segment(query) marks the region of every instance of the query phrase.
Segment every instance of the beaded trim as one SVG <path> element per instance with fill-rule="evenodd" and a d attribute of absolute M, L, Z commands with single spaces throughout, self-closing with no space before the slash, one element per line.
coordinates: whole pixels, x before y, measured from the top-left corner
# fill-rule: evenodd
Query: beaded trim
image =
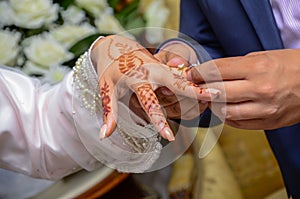
<path fill-rule="evenodd" d="M 91 115 L 94 115 L 96 111 L 100 114 L 102 107 L 101 97 L 100 96 L 97 75 L 95 70 L 90 61 L 89 56 L 89 52 L 85 52 L 84 54 L 79 57 L 73 69 L 73 83 L 77 91 L 80 102 L 82 107 L 89 111 Z M 132 132 L 135 129 L 124 129 L 125 126 L 124 121 L 119 120 L 117 127 L 117 132 L 122 138 L 127 145 L 131 148 L 132 152 L 139 153 L 148 153 L 152 151 L 161 151 L 161 145 L 157 143 L 159 139 L 156 133 L 153 135 L 154 130 L 152 125 L 147 125 L 142 129 L 151 132 L 152 136 L 150 137 Z"/>
<path fill-rule="evenodd" d="M 79 94 L 80 96 L 79 97 L 81 101 L 81 106 L 85 108 L 93 113 L 100 110 L 101 106 L 101 100 L 97 82 L 98 82 L 96 73 L 90 63 L 88 56 L 88 52 L 85 52 L 84 54 L 80 56 L 76 62 L 75 66 L 73 68 L 74 73 L 73 74 L 73 80 L 77 90 L 80 90 Z"/>
<path fill-rule="evenodd" d="M 120 126 L 119 124 L 117 127 L 117 130 L 119 134 L 123 139 L 126 144 L 131 147 L 132 151 L 136 153 L 146 153 L 150 152 L 155 151 L 159 152 L 161 149 L 162 147 L 160 143 L 159 145 L 159 137 L 156 135 L 149 137 L 137 137 L 128 135 Z M 146 127 L 149 132 L 154 129 L 149 126 L 150 127 Z"/>

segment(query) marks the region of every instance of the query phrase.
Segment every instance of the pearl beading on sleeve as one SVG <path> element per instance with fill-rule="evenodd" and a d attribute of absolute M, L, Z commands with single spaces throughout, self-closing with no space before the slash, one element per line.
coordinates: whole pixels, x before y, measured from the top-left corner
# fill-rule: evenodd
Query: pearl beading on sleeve
<path fill-rule="evenodd" d="M 73 79 L 75 86 L 76 84 L 76 89 L 81 90 L 79 98 L 81 99 L 82 106 L 88 110 L 94 112 L 100 109 L 101 107 L 101 100 L 99 91 L 98 86 L 97 75 L 94 70 L 90 63 L 88 56 L 89 52 L 85 52 L 84 54 L 79 57 L 73 69 L 74 73 L 73 74 Z"/>
<path fill-rule="evenodd" d="M 100 141 L 99 138 L 99 132 L 102 121 L 102 105 L 98 83 L 98 76 L 90 58 L 90 52 L 93 46 L 93 44 L 89 51 L 85 52 L 77 61 L 73 69 L 73 77 L 74 103 L 79 102 L 81 107 L 73 107 L 73 117 L 77 131 L 82 142 L 92 156 L 104 164 L 123 172 L 139 173 L 145 171 L 151 167 L 158 158 L 161 152 L 162 148 L 159 135 L 152 124 L 148 124 L 133 113 L 126 105 L 121 102 L 118 102 L 118 118 L 117 127 L 115 131 L 111 136 Z M 88 117 L 88 123 L 82 124 L 82 121 Z"/>

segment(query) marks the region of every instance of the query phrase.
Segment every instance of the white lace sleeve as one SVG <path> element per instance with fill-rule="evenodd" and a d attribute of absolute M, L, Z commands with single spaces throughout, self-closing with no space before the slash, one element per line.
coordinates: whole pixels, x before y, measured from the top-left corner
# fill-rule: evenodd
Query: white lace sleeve
<path fill-rule="evenodd" d="M 78 61 L 73 71 L 66 75 L 62 82 L 53 86 L 41 84 L 39 80 L 31 78 L 21 73 L 6 67 L 0 67 L 0 117 L 1 121 L 0 130 L 0 167 L 35 177 L 51 179 L 59 179 L 80 169 L 93 170 L 105 164 L 123 172 L 142 172 L 148 169 L 157 159 L 160 153 L 161 146 L 158 140 L 158 135 L 151 125 L 147 125 L 131 112 L 127 107 L 120 103 L 119 119 L 116 132 L 110 137 L 101 141 L 98 136 L 102 120 L 101 104 L 97 84 L 97 75 L 86 52 Z"/>
<path fill-rule="evenodd" d="M 102 115 L 101 100 L 98 85 L 98 78 L 95 70 L 93 66 L 89 55 L 91 50 L 90 50 L 79 58 L 74 69 L 74 83 L 73 87 L 74 91 L 73 100 L 73 117 L 76 127 L 77 132 L 83 144 L 92 156 L 106 165 L 123 172 L 131 172 L 138 173 L 149 169 L 159 156 L 162 147 L 159 141 L 157 130 L 156 132 L 153 126 L 147 124 L 133 113 L 127 106 L 120 102 L 118 104 L 118 118 L 117 129 L 111 136 L 100 141 L 99 134 L 102 123 Z"/>

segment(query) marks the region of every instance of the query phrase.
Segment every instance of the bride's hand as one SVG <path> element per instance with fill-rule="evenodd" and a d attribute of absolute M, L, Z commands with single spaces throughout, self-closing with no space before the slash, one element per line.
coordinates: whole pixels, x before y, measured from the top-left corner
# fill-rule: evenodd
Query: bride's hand
<path fill-rule="evenodd" d="M 208 102 L 202 101 L 194 101 L 196 100 L 186 97 L 179 97 L 174 93 L 165 87 L 161 87 L 156 90 L 157 96 L 161 105 L 163 106 L 166 111 L 167 117 L 171 119 L 177 119 L 190 120 L 199 116 L 207 107 Z M 170 68 L 175 69 L 179 66 L 189 66 L 194 63 L 197 63 L 197 56 L 193 49 L 186 44 L 181 41 L 174 41 L 166 43 L 165 45 L 161 46 L 161 49 L 154 55 L 160 62 L 169 66 Z M 181 74 L 186 77 L 186 73 Z"/>
<path fill-rule="evenodd" d="M 183 96 L 199 100 L 209 100 L 212 95 L 205 90 L 188 81 L 176 69 L 172 69 L 167 66 L 162 64 L 143 47 L 137 42 L 121 36 L 113 35 L 104 38 L 98 41 L 94 46 L 92 50 L 91 57 L 93 64 L 97 67 L 97 71 L 99 79 L 99 83 L 100 93 L 102 100 L 103 113 L 104 123 L 100 131 L 100 139 L 108 136 L 115 130 L 117 119 L 117 101 L 126 95 L 129 90 L 133 91 L 136 95 L 141 106 L 150 119 L 153 124 L 162 137 L 170 141 L 174 141 L 174 136 L 167 122 L 154 90 L 161 86 L 165 86 L 177 95 Z"/>

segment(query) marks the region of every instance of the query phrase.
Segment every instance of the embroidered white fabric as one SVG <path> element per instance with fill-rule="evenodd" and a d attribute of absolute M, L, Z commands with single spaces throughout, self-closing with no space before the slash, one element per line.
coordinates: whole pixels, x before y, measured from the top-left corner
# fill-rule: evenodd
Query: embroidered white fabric
<path fill-rule="evenodd" d="M 79 58 L 74 68 L 73 81 L 73 117 L 79 137 L 86 148 L 92 156 L 104 164 L 117 170 L 123 172 L 127 172 L 138 173 L 143 172 L 150 168 L 154 162 L 158 159 L 162 146 L 159 141 L 158 133 L 152 125 L 146 123 L 133 113 L 126 105 L 121 102 L 118 103 L 118 116 L 117 129 L 111 136 L 100 141 L 99 136 L 100 128 L 103 123 L 102 118 L 102 114 L 101 100 L 98 85 L 98 77 L 90 58 L 90 52 L 93 46 L 80 58 Z M 88 118 L 89 123 L 85 124 L 81 122 L 86 120 Z M 75 105 L 80 104 L 80 106 Z"/>
<path fill-rule="evenodd" d="M 97 75 L 87 55 L 83 59 L 81 70 L 68 73 L 60 84 L 52 85 L 42 85 L 39 80 L 25 75 L 19 71 L 0 65 L 0 116 L 1 120 L 0 131 L 0 167 L 6 169 L 18 172 L 32 177 L 50 179 L 59 179 L 83 168 L 87 170 L 94 170 L 106 164 L 122 172 L 142 172 L 148 169 L 157 159 L 162 148 L 159 142 L 157 133 L 152 126 L 144 123 L 123 104 L 119 104 L 119 116 L 118 128 L 112 136 L 102 141 L 99 140 L 99 129 L 102 123 L 101 103 L 95 104 L 97 109 L 86 108 L 83 104 L 83 96 L 89 96 L 92 104 L 98 98 L 90 97 L 99 95 L 97 84 Z M 81 83 L 81 87 L 76 80 L 76 74 Z M 136 125 L 137 121 L 145 126 Z"/>

